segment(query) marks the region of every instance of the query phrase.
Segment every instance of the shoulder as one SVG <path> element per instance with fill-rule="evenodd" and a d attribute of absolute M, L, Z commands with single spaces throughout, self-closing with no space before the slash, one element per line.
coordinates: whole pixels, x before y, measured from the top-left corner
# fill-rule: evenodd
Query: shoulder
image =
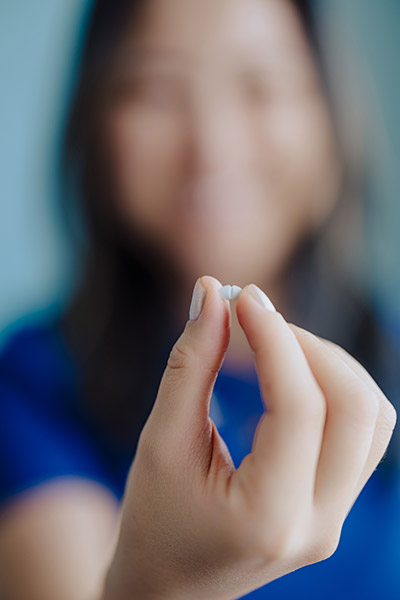
<path fill-rule="evenodd" d="M 66 348 L 57 323 L 49 323 L 20 328 L 7 339 L 0 352 L 0 506 L 21 492 L 55 478 L 66 477 L 78 477 L 97 481 L 119 494 L 123 484 L 109 467 L 109 450 L 103 446 L 101 438 L 90 428 L 82 413 L 76 367 Z"/>
<path fill-rule="evenodd" d="M 30 398 L 35 397 L 41 404 L 50 398 L 57 398 L 59 402 L 71 395 L 71 386 L 74 386 L 75 370 L 73 361 L 66 349 L 56 322 L 48 323 L 39 323 L 22 326 L 8 337 L 0 350 L 0 396 L 3 404 L 9 394 Z"/>

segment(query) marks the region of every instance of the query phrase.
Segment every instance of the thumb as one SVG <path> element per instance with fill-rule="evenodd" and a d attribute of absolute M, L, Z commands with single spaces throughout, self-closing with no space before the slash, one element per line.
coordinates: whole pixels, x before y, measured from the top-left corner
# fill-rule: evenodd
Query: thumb
<path fill-rule="evenodd" d="M 189 318 L 183 332 L 172 348 L 160 385 L 155 404 L 149 419 L 165 432 L 169 430 L 175 436 L 182 434 L 191 436 L 208 422 L 209 406 L 215 381 L 222 364 L 230 338 L 230 312 L 229 301 L 222 298 L 218 291 L 222 286 L 218 280 L 210 276 L 203 276 L 198 279 L 194 288 Z"/>

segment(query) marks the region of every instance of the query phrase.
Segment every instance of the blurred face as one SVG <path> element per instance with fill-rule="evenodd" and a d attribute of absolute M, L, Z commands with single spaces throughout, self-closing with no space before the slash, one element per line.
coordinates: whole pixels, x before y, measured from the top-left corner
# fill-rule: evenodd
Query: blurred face
<path fill-rule="evenodd" d="M 121 44 L 115 75 L 118 92 L 107 121 L 107 135 L 118 214 L 133 232 L 137 230 L 171 260 L 190 286 L 199 275 L 211 274 L 225 283 L 244 285 L 251 281 L 265 286 L 276 280 L 301 239 L 324 220 L 337 197 L 339 172 L 331 123 L 311 54 L 296 11 L 288 0 L 150 0 Z"/>

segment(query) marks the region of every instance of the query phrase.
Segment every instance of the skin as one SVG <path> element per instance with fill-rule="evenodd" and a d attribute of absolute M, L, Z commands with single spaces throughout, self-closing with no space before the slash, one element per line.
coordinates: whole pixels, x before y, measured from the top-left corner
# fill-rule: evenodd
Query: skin
<path fill-rule="evenodd" d="M 122 44 L 115 63 L 122 65 L 115 78 L 121 92 L 108 114 L 107 136 L 119 214 L 123 221 L 143 232 L 178 269 L 182 277 L 182 288 L 175 291 L 179 315 L 185 314 L 194 282 L 201 273 L 210 273 L 222 282 L 242 286 L 252 281 L 267 290 L 273 302 L 284 310 L 284 268 L 303 237 L 324 220 L 336 201 L 341 173 L 334 132 L 311 53 L 295 11 L 289 2 L 278 0 L 207 0 L 201 3 L 196 0 L 152 0 L 129 39 Z M 240 366 L 252 360 L 238 323 L 234 321 L 227 361 Z M 200 195 L 200 212 L 186 211 L 196 189 Z"/>
<path fill-rule="evenodd" d="M 342 524 L 362 488 L 384 454 L 395 423 L 395 410 L 363 368 L 343 350 L 287 323 L 281 314 L 262 309 L 246 287 L 233 307 L 217 293 L 222 284 L 214 276 L 200 278 L 206 294 L 203 310 L 197 321 L 188 321 L 170 356 L 152 412 L 142 432 L 121 508 L 108 490 L 93 482 L 81 480 L 51 482 L 16 500 L 0 514 L 0 594 L 7 600 L 68 600 L 233 599 L 288 572 L 332 555 L 337 545 Z M 283 306 L 284 266 L 306 232 L 322 223 L 335 203 L 340 174 L 331 123 L 304 35 L 289 3 L 279 0 L 151 0 L 137 31 L 132 28 L 119 49 L 121 72 L 117 72 L 123 92 L 104 120 L 119 215 L 133 231 L 139 227 L 182 272 L 182 287 L 177 292 L 177 311 L 187 315 L 189 292 L 200 273 L 211 273 L 224 282 L 244 286 L 251 280 L 268 290 L 276 306 Z M 255 360 L 263 396 L 270 409 L 259 424 L 251 452 L 236 471 L 228 451 L 207 413 L 213 384 L 224 359 Z M 186 212 L 183 201 L 194 188 L 201 191 L 199 212 Z M 225 211 L 227 198 L 240 214 L 240 227 Z M 139 64 L 121 58 L 141 49 Z M 160 48 L 166 58 L 160 64 Z"/>
<path fill-rule="evenodd" d="M 211 392 L 229 340 L 230 313 L 228 301 L 219 297 L 220 282 L 206 275 L 200 279 L 207 292 L 203 310 L 197 321 L 190 321 L 172 350 L 153 410 L 142 432 L 137 455 L 129 475 L 123 510 L 121 533 L 114 561 L 109 573 L 105 599 L 124 600 L 130 598 L 192 600 L 233 599 L 300 567 L 328 558 L 336 550 L 344 520 L 360 491 L 382 457 L 395 423 L 395 411 L 371 378 L 359 364 L 342 350 L 286 322 L 280 313 L 268 311 L 253 297 L 249 285 L 241 293 L 236 308 L 237 317 L 254 355 L 262 392 L 269 408 L 258 426 L 251 452 L 235 471 L 228 451 L 208 415 Z"/>

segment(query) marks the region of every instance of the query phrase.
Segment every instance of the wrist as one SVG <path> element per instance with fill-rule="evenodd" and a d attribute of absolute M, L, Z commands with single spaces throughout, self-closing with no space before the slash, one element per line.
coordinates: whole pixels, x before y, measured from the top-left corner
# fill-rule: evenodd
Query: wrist
<path fill-rule="evenodd" d="M 176 594 L 167 590 L 166 587 L 161 585 L 161 582 L 156 579 L 146 581 L 144 577 L 136 576 L 130 569 L 128 578 L 127 573 L 123 572 L 114 564 L 112 564 L 107 574 L 104 587 L 104 592 L 100 600 L 178 600 Z M 187 600 L 182 597 L 180 600 Z"/>

